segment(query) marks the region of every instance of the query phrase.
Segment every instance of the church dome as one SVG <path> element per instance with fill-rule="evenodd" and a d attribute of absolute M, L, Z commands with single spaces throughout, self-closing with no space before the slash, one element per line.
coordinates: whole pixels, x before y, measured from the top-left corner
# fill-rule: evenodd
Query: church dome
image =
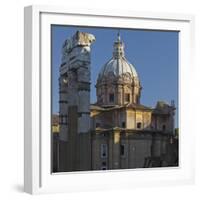
<path fill-rule="evenodd" d="M 105 78 L 109 78 L 111 76 L 120 77 L 124 74 L 129 74 L 131 78 L 139 77 L 136 71 L 136 70 L 132 64 L 128 62 L 129 61 L 125 58 L 124 51 L 124 45 L 120 38 L 119 34 L 117 40 L 114 44 L 113 56 L 101 69 L 98 76 L 98 81 L 100 81 Z"/>
<path fill-rule="evenodd" d="M 114 42 L 113 56 L 112 57 L 101 69 L 98 76 L 96 87 L 97 100 L 97 104 L 105 106 L 110 105 L 125 105 L 131 103 L 139 104 L 140 102 L 140 94 L 142 87 L 141 87 L 139 78 L 137 73 L 134 67 L 131 63 L 129 63 L 125 57 L 124 50 L 124 44 L 121 40 L 121 39 L 118 33 L 118 36 L 117 41 Z"/>
<path fill-rule="evenodd" d="M 122 57 L 118 58 L 113 58 L 111 59 L 102 67 L 98 78 L 102 79 L 105 75 L 106 77 L 112 74 L 117 77 L 118 76 L 122 76 L 120 75 L 128 73 L 132 76 L 130 77 L 136 77 L 138 76 L 136 71 L 133 65 L 127 61 L 125 57 Z"/>

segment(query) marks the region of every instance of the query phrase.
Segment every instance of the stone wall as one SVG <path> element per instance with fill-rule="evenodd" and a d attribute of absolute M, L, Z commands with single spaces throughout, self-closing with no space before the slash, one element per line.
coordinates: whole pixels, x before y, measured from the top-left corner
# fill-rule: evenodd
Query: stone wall
<path fill-rule="evenodd" d="M 148 132 L 143 132 L 131 131 L 127 132 L 116 128 L 104 131 L 99 130 L 93 133 L 92 138 L 92 170 L 113 169 L 128 169 L 152 167 L 177 166 L 178 148 L 176 140 L 173 144 L 171 144 L 169 135 L 160 133 Z M 102 145 L 107 145 L 107 154 L 105 157 L 101 157 Z M 123 152 L 122 149 L 122 145 L 123 147 Z"/>

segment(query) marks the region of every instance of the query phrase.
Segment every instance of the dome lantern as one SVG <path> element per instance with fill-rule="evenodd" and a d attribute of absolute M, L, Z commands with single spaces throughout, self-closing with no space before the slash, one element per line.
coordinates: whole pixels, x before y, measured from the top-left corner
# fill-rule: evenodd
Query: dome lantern
<path fill-rule="evenodd" d="M 122 57 L 126 56 L 124 54 L 124 45 L 122 41 L 121 40 L 119 32 L 118 34 L 117 40 L 114 44 L 113 57 L 117 59 L 118 58 L 121 56 Z"/>

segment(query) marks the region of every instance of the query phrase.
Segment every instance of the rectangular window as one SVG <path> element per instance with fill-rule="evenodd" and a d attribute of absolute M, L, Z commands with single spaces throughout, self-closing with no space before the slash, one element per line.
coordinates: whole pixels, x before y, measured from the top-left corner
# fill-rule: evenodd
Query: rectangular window
<path fill-rule="evenodd" d="M 63 121 L 62 119 L 63 124 L 67 124 L 67 116 L 65 116 L 67 115 L 63 116 Z"/>
<path fill-rule="evenodd" d="M 126 145 L 122 144 L 120 146 L 120 154 L 121 156 L 125 156 L 125 146 Z"/>
<path fill-rule="evenodd" d="M 104 161 L 103 161 L 101 166 L 101 170 L 107 170 L 107 163 Z"/>
<path fill-rule="evenodd" d="M 114 93 L 110 93 L 112 94 L 109 94 L 109 102 L 114 102 Z"/>
<path fill-rule="evenodd" d="M 100 127 L 100 123 L 97 122 L 96 124 L 96 128 Z"/>
<path fill-rule="evenodd" d="M 142 124 L 143 123 L 139 122 L 137 124 L 137 129 L 141 129 L 142 128 Z"/>
<path fill-rule="evenodd" d="M 101 158 L 107 158 L 107 144 L 101 144 Z"/>
<path fill-rule="evenodd" d="M 130 95 L 131 94 L 127 93 L 125 95 L 125 100 L 126 102 L 130 102 Z"/>
<path fill-rule="evenodd" d="M 126 123 L 124 122 L 122 122 L 122 128 L 126 128 Z"/>
<path fill-rule="evenodd" d="M 59 118 L 59 124 L 67 124 L 67 115 L 60 115 Z"/>

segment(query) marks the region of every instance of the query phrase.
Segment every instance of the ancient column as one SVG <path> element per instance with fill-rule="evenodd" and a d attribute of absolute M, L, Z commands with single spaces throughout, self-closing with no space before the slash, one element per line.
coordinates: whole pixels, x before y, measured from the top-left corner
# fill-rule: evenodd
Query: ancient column
<path fill-rule="evenodd" d="M 60 148 L 59 153 L 60 157 L 59 162 L 59 171 L 64 171 L 87 170 L 91 167 L 90 148 L 90 99 L 90 65 L 91 61 L 90 56 L 90 47 L 96 38 L 92 35 L 87 33 L 77 31 L 74 36 L 66 40 L 63 45 L 62 50 L 62 62 L 60 68 L 59 88 L 60 92 L 59 108 L 60 124 L 60 131 L 59 135 L 60 139 Z"/>

